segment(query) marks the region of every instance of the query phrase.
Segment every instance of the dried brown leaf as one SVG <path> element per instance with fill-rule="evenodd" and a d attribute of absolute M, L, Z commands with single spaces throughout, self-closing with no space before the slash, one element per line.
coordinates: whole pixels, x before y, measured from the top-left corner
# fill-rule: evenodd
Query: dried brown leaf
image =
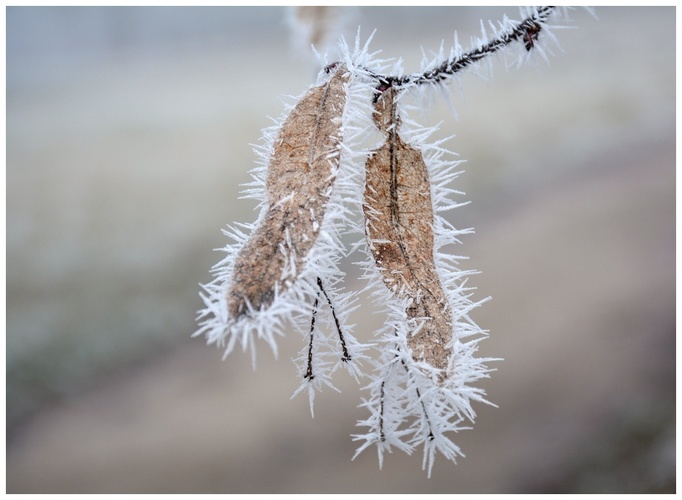
<path fill-rule="evenodd" d="M 434 217 L 428 172 L 422 153 L 402 140 L 398 132 L 400 122 L 396 108 L 396 90 L 389 87 L 378 99 L 375 111 L 375 121 L 380 130 L 386 134 L 386 142 L 367 159 L 366 166 L 366 182 L 364 198 L 364 209 L 366 220 L 366 235 L 369 241 L 373 257 L 381 272 L 384 283 L 393 293 L 403 298 L 412 299 L 406 313 L 414 329 L 408 337 L 408 344 L 416 361 L 424 361 L 438 369 L 446 369 L 452 351 L 448 346 L 452 338 L 452 318 L 448 301 L 437 274 L 434 259 L 434 238 L 433 227 Z"/>
<path fill-rule="evenodd" d="M 267 212 L 236 258 L 231 284 L 227 292 L 227 303 L 230 316 L 235 318 L 248 312 L 249 305 L 256 310 L 271 306 L 276 293 L 284 293 L 298 277 L 315 242 L 320 230 L 340 159 L 341 126 L 346 97 L 344 88 L 350 76 L 344 65 L 334 68 L 334 74 L 326 83 L 312 88 L 301 98 L 284 122 L 273 144 L 273 151 L 268 168 L 266 186 L 268 204 Z"/>

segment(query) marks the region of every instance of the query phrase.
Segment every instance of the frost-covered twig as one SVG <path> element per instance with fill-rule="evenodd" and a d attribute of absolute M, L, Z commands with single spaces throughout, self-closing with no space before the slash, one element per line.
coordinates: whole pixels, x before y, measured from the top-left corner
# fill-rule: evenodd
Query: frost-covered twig
<path fill-rule="evenodd" d="M 482 28 L 484 39 L 478 46 L 469 51 L 462 53 L 457 46 L 453 47 L 451 56 L 433 68 L 423 72 L 409 75 L 384 75 L 369 71 L 370 75 L 380 83 L 379 91 L 389 87 L 405 87 L 411 85 L 424 85 L 442 83 L 478 61 L 497 52 L 501 49 L 516 41 L 522 41 L 527 51 L 533 50 L 541 32 L 546 25 L 548 19 L 556 7 L 547 6 L 533 9 L 528 13 L 528 17 L 517 23 L 513 23 L 505 19 L 498 28 L 493 27 L 492 40 L 484 41 L 488 37 L 485 33 L 485 28 L 482 23 Z"/>

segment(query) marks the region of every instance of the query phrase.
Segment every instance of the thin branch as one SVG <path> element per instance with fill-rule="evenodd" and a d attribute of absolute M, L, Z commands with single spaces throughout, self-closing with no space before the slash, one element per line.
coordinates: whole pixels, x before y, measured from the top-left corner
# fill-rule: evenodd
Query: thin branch
<path fill-rule="evenodd" d="M 400 76 L 386 76 L 367 70 L 368 74 L 380 82 L 376 89 L 380 93 L 391 87 L 402 87 L 410 85 L 436 84 L 451 77 L 476 62 L 498 51 L 502 48 L 516 41 L 522 41 L 529 52 L 534 47 L 543 24 L 550 16 L 555 7 L 551 6 L 537 7 L 536 12 L 496 38 L 470 51 L 453 58 L 445 60 L 438 67 L 422 73 Z"/>

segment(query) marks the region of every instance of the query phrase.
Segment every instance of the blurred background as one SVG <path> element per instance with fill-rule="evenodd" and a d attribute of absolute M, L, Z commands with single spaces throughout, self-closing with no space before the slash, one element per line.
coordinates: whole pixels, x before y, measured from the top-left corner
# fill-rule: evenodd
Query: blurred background
<path fill-rule="evenodd" d="M 353 460 L 355 421 L 364 417 L 356 382 L 338 377 L 341 394 L 327 391 L 318 396 L 313 420 L 305 397 L 289 398 L 299 383 L 291 359 L 302 345 L 297 333 L 283 339 L 278 360 L 262 345 L 255 373 L 248 354 L 237 352 L 221 363 L 222 352 L 191 336 L 200 289 L 226 240 L 219 230 L 230 222 L 255 220 L 254 202 L 239 199 L 240 184 L 248 180 L 261 130 L 282 112 L 281 95 L 301 95 L 318 72 L 306 41 L 292 36 L 289 8 L 74 8 L 7 7 L 7 492 L 305 493 L 550 492 L 675 492 L 675 8 L 598 8 L 597 19 L 582 9 L 571 13 L 570 29 L 553 30 L 562 48 L 550 45 L 555 56 L 507 71 L 503 59 L 494 59 L 492 80 L 464 74 L 448 103 L 437 96 L 429 120 L 443 120 L 443 135 L 456 135 L 447 145 L 467 161 L 456 186 L 473 202 L 448 214 L 456 227 L 476 227 L 457 253 L 471 256 L 466 266 L 483 272 L 471 279 L 478 298 L 493 296 L 473 317 L 492 336 L 481 344 L 481 355 L 506 358 L 484 387 L 498 408 L 479 405 L 476 426 L 455 439 L 467 456 L 456 464 L 437 459 L 431 480 L 421 469 L 421 455 L 389 454 L 381 471 L 372 450 Z M 360 24 L 363 38 L 377 28 L 371 47 L 386 57 L 403 57 L 407 71 L 417 71 L 422 55 L 449 45 L 456 29 L 463 44 L 480 32 L 479 21 L 519 15 L 514 8 L 355 8 L 332 14 L 331 24 L 353 36 Z M 357 337 L 367 341 L 382 320 L 366 306 L 357 316 Z M 360 287 L 357 270 L 349 264 L 347 287 Z"/>

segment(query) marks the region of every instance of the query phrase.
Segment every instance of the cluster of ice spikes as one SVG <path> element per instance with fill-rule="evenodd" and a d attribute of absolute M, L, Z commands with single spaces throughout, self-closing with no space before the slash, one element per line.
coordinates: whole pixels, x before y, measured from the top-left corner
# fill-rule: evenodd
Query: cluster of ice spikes
<path fill-rule="evenodd" d="M 295 393 L 307 392 L 312 414 L 315 392 L 324 386 L 333 387 L 332 374 L 343 366 L 357 379 L 369 377 L 363 402 L 370 416 L 357 423 L 363 431 L 352 438 L 360 442 L 357 453 L 376 445 L 381 466 L 384 452 L 396 448 L 410 453 L 417 447 L 423 447 L 423 465 L 430 475 L 436 452 L 453 461 L 462 453 L 451 437 L 472 424 L 476 415 L 472 402 L 487 403 L 484 391 L 473 384 L 490 373 L 489 358 L 476 357 L 478 343 L 488 335 L 468 315 L 483 301 L 473 302 L 466 278 L 472 271 L 461 270 L 457 258 L 445 249 L 471 230 L 456 229 L 440 214 L 459 205 L 450 198 L 457 193 L 449 186 L 459 173 L 452 154 L 431 138 L 436 129 L 419 126 L 410 116 L 414 114 L 404 97 L 451 82 L 460 72 L 502 49 L 517 49 L 523 60 L 534 51 L 546 55 L 542 39 L 551 36 L 548 21 L 555 9 L 540 7 L 522 11 L 522 21 L 505 20 L 471 44 L 474 48 L 466 52 L 456 43 L 448 58 L 442 53 L 419 73 L 404 75 L 399 63 L 379 59 L 357 38 L 353 50 L 341 40 L 342 60 L 324 66 L 315 84 L 287 109 L 278 124 L 266 130 L 258 150 L 259 163 L 244 193 L 259 201 L 260 215 L 253 224 L 238 224 L 225 232 L 234 242 L 223 249 L 226 257 L 213 268 L 214 280 L 203 287 L 204 308 L 199 311 L 199 335 L 224 349 L 225 357 L 237 347 L 251 350 L 255 364 L 255 342 L 264 340 L 277 354 L 277 338 L 293 325 L 304 337 L 302 350 L 295 360 L 301 383 Z M 357 294 L 346 291 L 339 261 L 351 252 L 364 256 L 360 266 L 376 307 L 385 315 L 384 325 L 366 345 L 356 340 L 348 317 L 358 306 Z M 356 236 L 357 244 L 349 249 L 341 242 L 348 234 Z"/>

